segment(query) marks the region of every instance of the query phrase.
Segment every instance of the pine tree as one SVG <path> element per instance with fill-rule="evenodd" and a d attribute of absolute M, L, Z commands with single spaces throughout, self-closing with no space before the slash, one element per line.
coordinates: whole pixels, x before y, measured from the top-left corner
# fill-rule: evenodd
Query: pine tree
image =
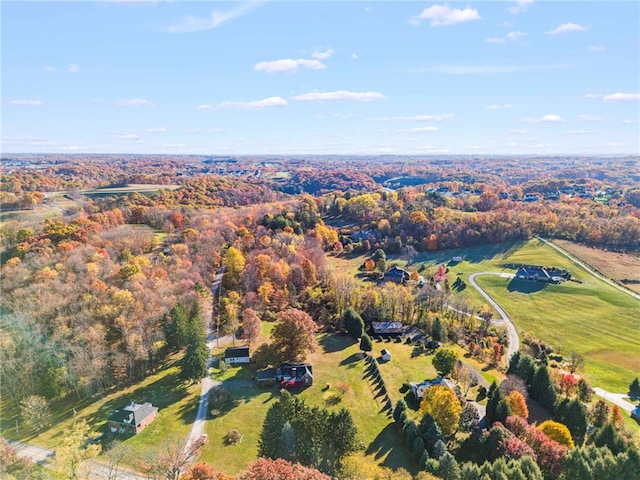
<path fill-rule="evenodd" d="M 549 374 L 548 369 L 545 365 L 541 365 L 536 371 L 531 388 L 531 397 L 539 402 L 541 406 L 551 411 L 555 403 L 557 396 L 554 386 Z"/>
<path fill-rule="evenodd" d="M 431 335 L 434 341 L 439 342 L 443 342 L 446 337 L 446 332 L 444 326 L 441 321 L 439 317 L 436 317 L 432 325 L 431 331 Z"/>
<path fill-rule="evenodd" d="M 207 362 L 209 354 L 206 342 L 206 336 L 204 327 L 200 318 L 200 311 L 197 301 L 189 314 L 187 331 L 185 339 L 186 349 L 183 357 L 180 362 L 181 371 L 180 374 L 183 380 L 195 383 L 208 374 Z"/>
<path fill-rule="evenodd" d="M 357 339 L 363 336 L 364 330 L 364 323 L 360 315 L 355 311 L 353 307 L 348 307 L 345 312 L 343 316 L 343 321 L 348 334 L 352 337 Z"/>
<path fill-rule="evenodd" d="M 640 399 L 640 381 L 638 377 L 636 377 L 631 383 L 629 387 L 629 397 L 632 399 Z"/>

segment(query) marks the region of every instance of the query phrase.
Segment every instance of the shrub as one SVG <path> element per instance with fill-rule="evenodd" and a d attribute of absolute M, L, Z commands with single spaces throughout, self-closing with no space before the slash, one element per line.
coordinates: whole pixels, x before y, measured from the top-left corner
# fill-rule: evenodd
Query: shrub
<path fill-rule="evenodd" d="M 234 429 L 230 429 L 225 436 L 225 440 L 227 444 L 231 444 L 232 445 L 240 443 L 242 440 L 243 434 L 238 431 L 239 430 Z"/>

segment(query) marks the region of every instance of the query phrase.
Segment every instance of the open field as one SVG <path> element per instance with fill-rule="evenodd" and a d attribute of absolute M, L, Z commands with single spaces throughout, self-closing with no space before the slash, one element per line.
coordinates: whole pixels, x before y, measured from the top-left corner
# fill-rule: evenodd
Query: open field
<path fill-rule="evenodd" d="M 382 409 L 380 399 L 374 398 L 373 386 L 368 378 L 364 378 L 365 363 L 360 358 L 358 344 L 346 337 L 321 334 L 319 338 L 320 349 L 306 359 L 313 365 L 315 385 L 297 394 L 311 405 L 332 408 L 347 407 L 352 414 L 365 449 L 357 455 L 359 462 L 376 463 L 391 467 L 404 467 L 414 471 L 416 467 L 398 438 L 395 427 Z M 226 373 L 224 387 L 232 393 L 235 405 L 232 409 L 223 412 L 216 418 L 207 420 L 205 430 L 209 436 L 209 441 L 203 449 L 202 458 L 226 473 L 237 473 L 256 457 L 258 449 L 258 441 L 263 421 L 270 404 L 277 399 L 277 388 L 264 389 L 248 384 L 246 371 L 251 367 L 230 368 Z M 224 436 L 230 428 L 236 428 L 243 434 L 242 445 L 227 445 L 224 441 Z M 416 371 L 432 368 L 426 357 L 420 357 L 416 362 Z M 400 357 L 400 349 L 410 352 L 412 347 L 402 344 L 394 344 L 391 348 Z M 329 406 L 325 400 L 331 393 L 341 398 L 335 406 Z M 374 343 L 374 354 L 378 355 L 386 343 Z M 342 394 L 338 389 L 341 383 L 347 384 Z M 424 379 L 423 372 L 418 379 Z M 400 395 L 396 389 L 396 399 Z"/>
<path fill-rule="evenodd" d="M 131 193 L 139 193 L 149 195 L 156 193 L 161 190 L 174 190 L 181 187 L 177 185 L 147 184 L 130 184 L 130 185 L 119 187 L 109 187 L 83 190 L 79 192 L 88 197 L 96 197 L 116 195 L 125 195 Z"/>
<path fill-rule="evenodd" d="M 554 243 L 586 263 L 592 266 L 599 271 L 605 276 L 623 284 L 630 289 L 640 293 L 640 256 L 629 253 L 621 253 L 608 251 L 576 243 L 563 240 L 553 240 Z M 627 282 L 622 282 L 622 280 L 627 280 Z"/>
<path fill-rule="evenodd" d="M 573 278 L 583 283 L 567 282 L 559 285 L 511 280 L 494 276 L 482 276 L 477 281 L 510 315 L 519 332 L 526 331 L 550 344 L 564 356 L 574 350 L 585 356 L 585 375 L 593 385 L 615 392 L 623 392 L 640 370 L 640 337 L 637 333 L 637 320 L 640 315 L 640 302 L 597 279 L 570 260 L 538 240 L 514 242 L 467 248 L 420 253 L 413 261 L 409 269 L 429 269 L 432 273 L 438 264 L 444 263 L 449 269 L 448 277 L 451 283 L 459 275 L 466 281 L 470 274 L 481 271 L 516 273 L 501 266 L 506 263 L 518 263 L 553 266 L 570 270 Z M 336 258 L 330 259 L 337 269 L 355 274 L 366 257 L 360 256 L 346 259 Z M 459 295 L 464 295 L 475 305 L 480 306 L 486 301 L 468 284 Z M 453 256 L 460 256 L 464 259 L 455 265 L 449 262 Z M 398 259 L 399 265 L 406 265 L 406 260 Z M 390 256 L 389 260 L 395 262 L 394 256 Z"/>
<path fill-rule="evenodd" d="M 52 416 L 52 427 L 36 436 L 24 437 L 24 430 L 20 430 L 20 435 L 16 435 L 16 419 L 21 422 L 18 409 L 3 402 L 1 414 L 2 422 L 2 435 L 12 439 L 17 439 L 54 449 L 59 445 L 63 436 L 74 420 L 73 409 L 77 411 L 76 420 L 86 420 L 93 430 L 105 434 L 105 439 L 108 439 L 106 423 L 109 416 L 113 411 L 133 401 L 140 403 L 150 402 L 159 408 L 158 418 L 139 434 L 128 438 L 123 442 L 135 452 L 135 458 L 127 459 L 131 466 L 136 467 L 136 459 L 151 453 L 167 439 L 186 437 L 194 420 L 199 398 L 200 386 L 183 384 L 178 378 L 178 366 L 169 366 L 150 376 L 142 382 L 107 394 L 102 397 L 94 397 L 75 402 L 69 399 L 59 400 L 50 405 Z"/>
<path fill-rule="evenodd" d="M 464 261 L 450 267 L 449 279 L 459 273 L 466 279 L 470 273 L 485 271 L 515 273 L 500 266 L 506 262 L 554 266 L 570 270 L 573 278 L 584 283 L 566 282 L 558 285 L 512 280 L 495 276 L 478 277 L 478 282 L 510 315 L 519 332 L 524 330 L 549 343 L 564 356 L 574 350 L 585 356 L 585 375 L 592 384 L 613 391 L 623 392 L 631 380 L 640 370 L 640 338 L 637 334 L 637 319 L 640 312 L 640 302 L 597 279 L 565 257 L 536 239 L 520 244 L 499 244 L 490 246 L 422 254 L 418 259 L 432 266 L 438 263 L 447 263 L 452 256 L 461 255 Z M 476 291 L 469 286 L 462 292 L 477 304 L 484 302 Z"/>

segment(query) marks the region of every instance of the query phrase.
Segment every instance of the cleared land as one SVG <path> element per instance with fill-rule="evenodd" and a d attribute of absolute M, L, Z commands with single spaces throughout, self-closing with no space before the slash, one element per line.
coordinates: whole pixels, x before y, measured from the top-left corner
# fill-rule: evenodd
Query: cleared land
<path fill-rule="evenodd" d="M 91 197 L 118 195 L 124 195 L 135 192 L 147 195 L 150 195 L 156 193 L 161 190 L 174 190 L 179 188 L 179 185 L 146 184 L 130 184 L 122 187 L 109 187 L 83 190 L 79 192 L 86 196 Z"/>
<path fill-rule="evenodd" d="M 567 282 L 557 285 L 535 282 L 512 280 L 495 276 L 478 277 L 478 282 L 509 314 L 519 332 L 526 331 L 550 344 L 563 355 L 568 355 L 573 349 L 585 357 L 584 374 L 594 386 L 599 386 L 613 392 L 625 392 L 630 381 L 640 372 L 640 339 L 637 322 L 640 315 L 640 302 L 599 280 L 562 255 L 538 240 L 532 240 L 525 242 L 512 242 L 450 250 L 442 250 L 421 253 L 408 265 L 408 269 L 434 273 L 436 265 L 445 264 L 449 268 L 448 278 L 452 284 L 458 275 L 467 282 L 467 287 L 456 295 L 466 296 L 477 307 L 486 302 L 468 283 L 468 275 L 485 271 L 511 273 L 516 271 L 503 267 L 508 263 L 516 263 L 553 266 L 570 270 L 573 278 L 581 282 Z M 337 269 L 355 274 L 366 257 L 359 256 L 345 259 L 331 258 Z M 407 264 L 406 259 L 389 256 L 389 260 L 403 266 Z M 455 265 L 450 259 L 459 255 L 463 260 Z"/>
<path fill-rule="evenodd" d="M 592 266 L 599 271 L 605 276 L 618 282 L 630 289 L 640 293 L 640 255 L 636 255 L 629 253 L 623 253 L 613 252 L 591 247 L 584 245 L 563 240 L 553 240 L 554 243 L 586 263 Z"/>

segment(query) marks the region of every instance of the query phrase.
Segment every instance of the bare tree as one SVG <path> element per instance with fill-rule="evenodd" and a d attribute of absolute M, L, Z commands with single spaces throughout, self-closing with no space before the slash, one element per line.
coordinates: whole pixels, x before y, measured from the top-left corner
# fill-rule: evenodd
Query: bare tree
<path fill-rule="evenodd" d="M 190 445 L 188 437 L 183 439 L 179 438 L 169 439 L 162 443 L 157 450 L 145 458 L 141 458 L 139 463 L 141 468 L 150 480 L 178 480 L 187 465 L 198 451 L 199 445 Z"/>

